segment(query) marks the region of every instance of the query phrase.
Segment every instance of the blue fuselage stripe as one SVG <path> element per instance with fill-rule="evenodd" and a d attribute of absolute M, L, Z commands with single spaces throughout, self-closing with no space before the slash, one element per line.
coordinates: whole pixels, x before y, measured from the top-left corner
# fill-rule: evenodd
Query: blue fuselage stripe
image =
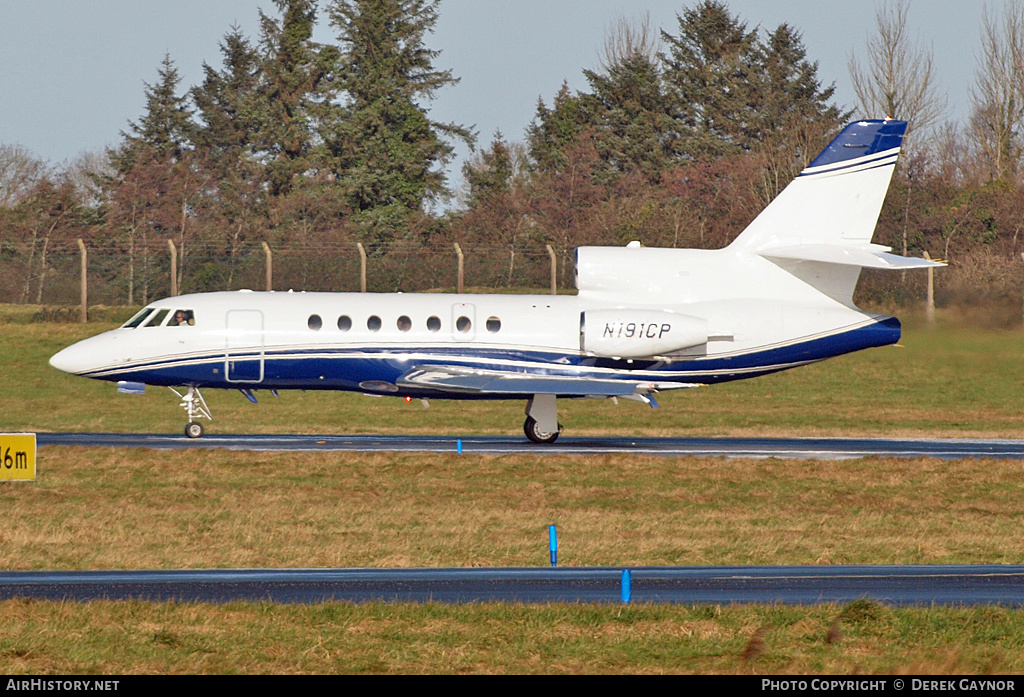
<path fill-rule="evenodd" d="M 361 390 L 358 384 L 373 381 L 395 384 L 399 377 L 416 366 L 443 365 L 529 374 L 583 378 L 711 384 L 770 373 L 862 349 L 895 343 L 900 337 L 900 324 L 895 318 L 884 318 L 876 322 L 832 335 L 726 356 L 697 357 L 678 360 L 632 360 L 588 357 L 579 353 L 502 349 L 477 346 L 433 348 L 324 346 L 300 350 L 267 348 L 247 354 L 232 351 L 230 372 L 223 352 L 151 360 L 144 363 L 90 372 L 88 376 L 111 381 L 125 380 L 153 385 L 194 385 L 200 387 L 231 388 Z M 456 396 L 450 393 L 403 389 L 393 394 L 444 397 Z"/>

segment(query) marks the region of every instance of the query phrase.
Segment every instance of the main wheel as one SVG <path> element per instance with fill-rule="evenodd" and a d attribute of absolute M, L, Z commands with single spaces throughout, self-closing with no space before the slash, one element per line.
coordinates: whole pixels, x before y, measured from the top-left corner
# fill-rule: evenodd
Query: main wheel
<path fill-rule="evenodd" d="M 557 440 L 560 430 L 550 433 L 539 430 L 537 421 L 532 417 L 528 416 L 524 423 L 524 433 L 530 441 L 540 444 L 552 444 Z"/>
<path fill-rule="evenodd" d="M 185 435 L 189 438 L 198 438 L 202 436 L 204 431 L 203 426 L 197 422 L 189 422 L 186 426 L 184 430 Z"/>

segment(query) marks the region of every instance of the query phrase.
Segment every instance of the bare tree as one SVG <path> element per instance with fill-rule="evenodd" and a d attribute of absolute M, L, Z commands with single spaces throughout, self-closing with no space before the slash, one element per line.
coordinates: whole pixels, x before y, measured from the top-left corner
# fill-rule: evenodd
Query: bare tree
<path fill-rule="evenodd" d="M 1002 18 L 993 17 L 986 7 L 982 32 L 982 46 L 975 86 L 971 91 L 973 105 L 970 126 L 971 135 L 988 179 L 1015 179 L 1023 152 L 1022 133 L 1024 127 L 1024 9 L 1018 1 L 1006 4 Z"/>
<path fill-rule="evenodd" d="M 952 121 L 947 121 L 935 128 L 934 137 L 930 139 L 929 159 L 932 164 L 931 173 L 944 182 L 959 186 L 975 181 L 970 177 L 977 171 L 976 160 L 976 149 L 970 146 L 970 133 L 962 124 Z"/>
<path fill-rule="evenodd" d="M 877 118 L 883 116 L 902 119 L 910 123 L 902 146 L 906 152 L 911 132 L 927 133 L 939 120 L 946 108 L 946 96 L 939 93 L 933 70 L 931 49 L 925 50 L 910 39 L 908 25 L 909 0 L 893 0 L 876 6 L 876 31 L 867 41 L 867 67 L 863 69 L 852 53 L 849 59 L 848 66 L 859 105 L 865 116 Z M 902 254 L 907 255 L 909 217 L 916 170 L 906 169 L 907 184 L 902 231 Z"/>
<path fill-rule="evenodd" d="M 909 0 L 894 0 L 876 7 L 876 31 L 867 41 L 867 65 L 863 68 L 852 53 L 849 59 L 848 66 L 859 105 L 865 116 L 876 118 L 886 116 L 908 121 L 912 130 L 925 132 L 937 123 L 945 110 L 947 101 L 944 94 L 940 94 L 933 69 L 931 48 L 926 50 L 910 39 L 908 27 Z"/>
<path fill-rule="evenodd" d="M 601 67 L 605 72 L 631 58 L 638 56 L 653 64 L 656 60 L 661 45 L 657 32 L 651 29 L 649 12 L 645 12 L 639 17 L 632 20 L 620 14 L 606 30 L 603 48 L 601 52 Z"/>
<path fill-rule="evenodd" d="M 47 167 L 44 162 L 35 156 L 27 149 L 20 145 L 0 144 L 0 207 L 9 207 L 28 194 L 47 172 Z"/>
<path fill-rule="evenodd" d="M 97 208 L 101 203 L 104 195 L 103 188 L 103 182 L 111 179 L 116 174 L 109 159 L 105 154 L 95 151 L 84 151 L 66 166 L 65 173 L 74 186 L 83 204 L 91 208 Z"/>

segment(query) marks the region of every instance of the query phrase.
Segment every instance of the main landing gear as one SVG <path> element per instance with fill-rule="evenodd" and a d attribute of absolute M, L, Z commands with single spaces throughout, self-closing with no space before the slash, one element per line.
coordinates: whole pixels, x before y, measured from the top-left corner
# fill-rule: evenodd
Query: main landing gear
<path fill-rule="evenodd" d="M 552 433 L 541 430 L 536 420 L 531 417 L 527 417 L 524 423 L 524 432 L 528 439 L 535 443 L 542 444 L 550 444 L 556 441 L 560 432 L 560 428 Z"/>
<path fill-rule="evenodd" d="M 187 411 L 188 422 L 184 430 L 185 435 L 190 438 L 198 438 L 202 436 L 204 431 L 203 426 L 194 419 L 201 418 L 212 420 L 211 414 L 207 405 L 198 388 L 193 386 L 189 386 L 187 392 L 183 394 L 173 387 L 169 387 L 181 400 L 179 405 Z"/>
<path fill-rule="evenodd" d="M 527 417 L 524 423 L 524 433 L 530 441 L 540 444 L 552 444 L 557 440 L 562 426 L 557 421 L 556 395 L 541 394 L 533 396 L 528 400 L 525 413 Z"/>

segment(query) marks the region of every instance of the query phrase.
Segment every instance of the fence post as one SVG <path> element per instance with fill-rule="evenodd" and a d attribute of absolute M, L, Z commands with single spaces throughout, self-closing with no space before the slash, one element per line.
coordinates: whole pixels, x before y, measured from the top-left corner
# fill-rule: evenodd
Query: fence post
<path fill-rule="evenodd" d="M 925 314 L 926 322 L 930 325 L 934 323 L 935 316 L 934 293 L 934 267 L 927 267 L 927 290 Z M 925 250 L 922 256 L 927 260 L 931 260 L 929 253 Z"/>
<path fill-rule="evenodd" d="M 367 263 L 365 250 L 361 242 L 357 242 L 357 246 L 360 256 L 360 289 L 362 293 L 365 293 L 367 289 Z"/>
<path fill-rule="evenodd" d="M 454 248 L 457 255 L 458 264 L 457 287 L 457 292 L 462 295 L 464 288 L 464 255 L 458 242 L 454 243 Z"/>
<path fill-rule="evenodd" d="M 261 243 L 265 253 L 265 288 L 267 292 L 272 291 L 273 282 L 272 259 L 272 253 L 268 244 L 264 240 Z"/>
<path fill-rule="evenodd" d="M 170 267 L 170 296 L 177 296 L 178 292 L 177 283 L 177 250 L 172 240 L 168 239 L 168 244 L 171 256 Z"/>
<path fill-rule="evenodd" d="M 77 242 L 80 252 L 80 267 L 81 271 L 80 282 L 80 300 L 81 304 L 80 315 L 80 319 L 81 323 L 88 323 L 88 292 L 87 269 L 87 249 L 82 239 L 78 238 Z"/>
<path fill-rule="evenodd" d="M 555 252 L 550 244 L 547 244 L 546 246 L 550 261 L 550 291 L 552 295 L 557 295 L 557 265 Z"/>

